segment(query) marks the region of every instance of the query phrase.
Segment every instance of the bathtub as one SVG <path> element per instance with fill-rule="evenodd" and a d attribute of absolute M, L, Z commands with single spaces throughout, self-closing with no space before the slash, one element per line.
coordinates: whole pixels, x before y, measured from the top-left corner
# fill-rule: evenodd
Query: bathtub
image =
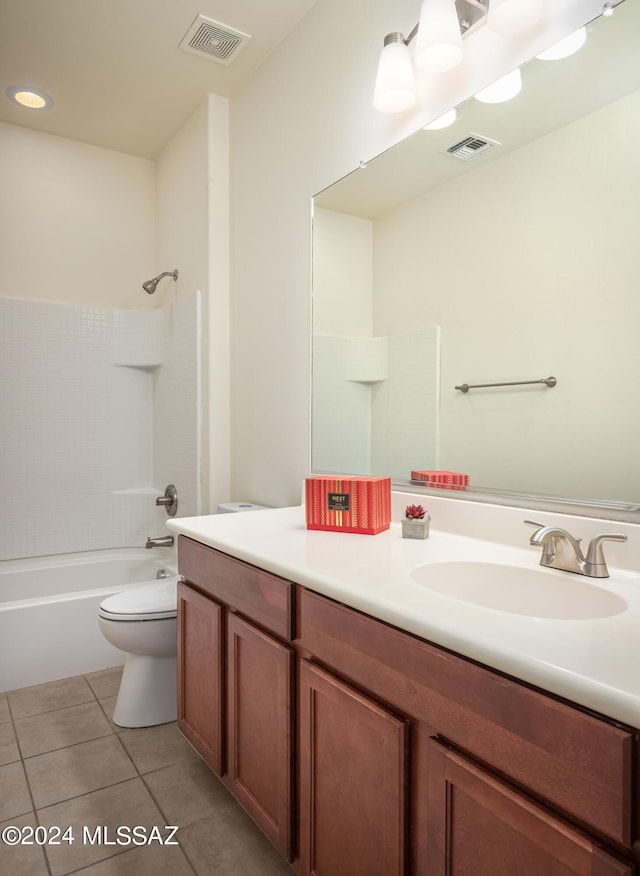
<path fill-rule="evenodd" d="M 139 584 L 154 581 L 158 571 L 165 570 L 169 577 L 178 577 L 175 552 L 165 549 L 124 548 L 0 562 L 0 692 L 104 669 L 122 664 L 126 655 L 109 644 L 99 630 L 97 616 L 99 604 L 108 595 Z"/>

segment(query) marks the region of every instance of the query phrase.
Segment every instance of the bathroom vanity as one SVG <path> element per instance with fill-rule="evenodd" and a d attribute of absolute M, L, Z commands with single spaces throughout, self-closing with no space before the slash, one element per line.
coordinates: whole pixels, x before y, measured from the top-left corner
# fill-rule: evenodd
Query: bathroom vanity
<path fill-rule="evenodd" d="M 634 874 L 640 861 L 638 730 L 640 723 L 640 683 L 630 681 L 636 673 L 628 663 L 638 657 L 633 575 L 615 574 L 619 596 L 629 608 L 610 618 L 573 619 L 521 617 L 432 594 L 408 577 L 384 583 L 392 568 L 411 568 L 452 548 L 447 534 L 435 532 L 427 543 L 402 542 L 397 524 L 377 537 L 305 532 L 303 509 L 279 509 L 228 521 L 205 517 L 173 521 L 167 525 L 179 534 L 179 728 L 298 873 L 322 876 L 491 876 L 557 874 Z M 496 552 L 496 546 L 452 535 L 457 550 Z M 607 654 L 606 676 L 593 677 Z"/>

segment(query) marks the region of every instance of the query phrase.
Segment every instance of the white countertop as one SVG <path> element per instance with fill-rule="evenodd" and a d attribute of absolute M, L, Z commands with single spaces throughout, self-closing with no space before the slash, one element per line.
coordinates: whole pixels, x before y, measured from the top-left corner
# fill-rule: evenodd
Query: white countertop
<path fill-rule="evenodd" d="M 558 577 L 559 588 L 567 577 L 610 590 L 628 602 L 628 608 L 620 614 L 603 619 L 565 620 L 532 617 L 479 606 L 433 592 L 410 578 L 410 570 L 425 563 L 459 560 L 509 563 L 531 569 L 539 569 L 540 550 L 528 546 L 529 530 L 518 533 L 522 547 L 468 536 L 438 528 L 434 518 L 428 540 L 402 539 L 400 523 L 392 523 L 390 530 L 374 536 L 307 530 L 302 506 L 241 514 L 227 514 L 167 520 L 169 529 L 297 583 L 414 634 L 636 728 L 640 728 L 640 577 L 634 572 L 610 566 L 610 578 L 597 580 L 548 569 L 543 573 Z M 626 530 L 624 525 L 599 522 L 599 532 Z M 520 529 L 526 513 L 515 511 Z M 552 516 L 543 514 L 544 523 Z M 479 509 L 486 518 L 487 509 Z"/>

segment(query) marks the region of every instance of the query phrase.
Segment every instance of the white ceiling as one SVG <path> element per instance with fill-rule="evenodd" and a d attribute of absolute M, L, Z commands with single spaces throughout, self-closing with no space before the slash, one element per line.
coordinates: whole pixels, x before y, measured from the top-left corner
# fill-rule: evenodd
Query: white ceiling
<path fill-rule="evenodd" d="M 230 96 L 245 83 L 317 0 L 0 0 L 0 120 L 142 157 L 154 159 L 208 93 Z M 252 37 L 229 66 L 185 52 L 179 45 L 198 13 Z M 45 90 L 55 101 L 51 110 L 37 111 L 19 107 L 6 97 L 6 88 L 13 86 L 29 86 Z"/>

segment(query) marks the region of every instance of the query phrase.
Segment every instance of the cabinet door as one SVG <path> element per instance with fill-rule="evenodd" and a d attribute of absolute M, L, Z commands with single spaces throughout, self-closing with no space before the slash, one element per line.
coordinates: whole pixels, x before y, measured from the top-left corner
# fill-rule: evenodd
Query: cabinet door
<path fill-rule="evenodd" d="M 313 664 L 303 661 L 300 665 L 300 854 L 304 876 L 400 876 L 405 872 L 407 817 L 407 766 L 406 762 L 408 725 L 380 705 Z"/>
<path fill-rule="evenodd" d="M 179 581 L 178 586 L 178 649 L 178 727 L 211 768 L 220 775 L 224 769 L 223 752 L 224 748 L 223 723 L 224 716 L 223 701 L 224 692 L 223 633 L 224 609 L 215 602 Z"/>
<path fill-rule="evenodd" d="M 562 876 L 632 876 L 632 866 L 614 858 L 579 831 L 553 815 L 463 756 L 431 739 L 429 753 L 429 800 L 427 822 L 428 873 L 432 876 Z"/>
<path fill-rule="evenodd" d="M 292 831 L 292 772 L 291 768 L 292 748 L 292 679 L 293 653 L 290 648 L 233 614 L 228 615 L 228 774 L 223 781 L 270 840 L 288 860 L 292 859 L 291 837 Z"/>

